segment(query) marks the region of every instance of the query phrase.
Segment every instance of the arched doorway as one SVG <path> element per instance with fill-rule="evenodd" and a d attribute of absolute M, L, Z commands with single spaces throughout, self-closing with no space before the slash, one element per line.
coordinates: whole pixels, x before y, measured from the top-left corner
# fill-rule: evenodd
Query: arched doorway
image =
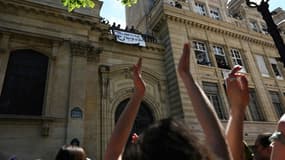
<path fill-rule="evenodd" d="M 139 134 L 146 128 L 151 124 L 154 122 L 154 117 L 150 108 L 145 102 L 142 102 L 139 110 L 134 124 L 132 129 L 131 133 L 135 133 Z M 120 115 L 126 106 L 129 100 L 130 99 L 125 99 L 127 100 L 122 101 L 118 106 L 115 113 L 115 123 L 116 123 Z"/>
<path fill-rule="evenodd" d="M 30 115 L 42 115 L 42 110 L 45 91 L 45 86 L 47 74 L 48 62 L 48 57 L 42 54 L 30 49 L 26 49 L 24 50 L 18 50 L 11 52 L 9 59 L 3 86 L 2 92 L 0 98 L 0 114 Z"/>

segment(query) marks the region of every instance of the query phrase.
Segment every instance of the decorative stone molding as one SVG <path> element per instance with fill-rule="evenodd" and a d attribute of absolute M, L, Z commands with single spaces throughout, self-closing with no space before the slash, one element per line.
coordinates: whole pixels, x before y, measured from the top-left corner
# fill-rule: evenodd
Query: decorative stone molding
<path fill-rule="evenodd" d="M 166 9 L 165 8 L 166 12 L 159 12 L 160 15 L 155 15 L 159 20 L 155 19 L 156 23 L 152 22 L 150 22 L 155 24 L 156 25 L 152 27 L 154 31 L 156 31 L 160 30 L 163 25 L 167 20 L 174 21 L 180 23 L 184 25 L 188 25 L 206 30 L 207 30 L 232 37 L 237 38 L 259 44 L 265 46 L 271 47 L 273 48 L 275 47 L 273 42 L 272 41 L 269 36 L 257 34 L 253 32 L 251 33 L 245 28 L 237 28 L 232 24 L 225 22 L 223 23 L 228 27 L 226 28 L 220 25 L 221 21 L 215 22 L 215 20 L 213 20 L 207 17 L 203 17 L 195 18 L 196 14 L 189 12 L 188 16 L 181 16 L 181 14 L 177 12 L 170 11 Z M 208 23 L 203 24 L 203 21 L 200 20 L 203 19 Z M 179 10 L 179 12 L 184 12 L 183 10 Z M 214 22 L 209 22 L 212 21 Z M 213 25 L 208 25 L 211 24 Z"/>
<path fill-rule="evenodd" d="M 92 47 L 88 53 L 87 51 L 87 55 L 88 61 L 92 61 L 99 62 L 100 58 L 99 60 L 100 56 L 99 55 L 103 52 L 104 48 L 102 47 Z"/>
<path fill-rule="evenodd" d="M 89 43 L 77 41 L 78 42 L 74 41 L 72 42 L 71 43 L 71 52 L 72 56 L 74 56 L 87 57 L 88 53 L 93 49 L 93 45 L 92 47 Z"/>
<path fill-rule="evenodd" d="M 72 41 L 71 44 L 71 54 L 72 56 L 87 57 L 89 61 L 94 61 L 92 60 L 98 61 L 99 59 L 99 54 L 101 54 L 103 50 L 103 47 L 95 47 L 90 44 L 90 43 L 78 41 Z"/>
<path fill-rule="evenodd" d="M 99 70 L 101 77 L 101 94 L 104 99 L 106 99 L 108 95 L 109 85 L 110 78 L 109 77 L 110 66 L 105 65 L 101 65 L 100 67 L 99 65 Z"/>

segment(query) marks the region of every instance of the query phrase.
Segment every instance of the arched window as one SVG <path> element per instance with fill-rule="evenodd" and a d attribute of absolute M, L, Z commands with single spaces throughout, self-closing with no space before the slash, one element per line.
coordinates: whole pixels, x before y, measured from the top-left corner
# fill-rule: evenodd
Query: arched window
<path fill-rule="evenodd" d="M 45 91 L 45 86 L 47 74 L 48 62 L 48 57 L 35 51 L 27 49 L 28 50 L 18 50 L 11 52 L 9 59 L 3 86 L 2 92 L 0 98 L 0 114 L 30 115 L 42 115 L 42 110 Z"/>
<path fill-rule="evenodd" d="M 144 102 L 142 102 L 139 110 L 134 124 L 132 129 L 131 133 L 135 133 L 139 134 L 146 128 L 151 124 L 154 122 L 154 118 L 150 109 L 149 110 L 149 106 Z M 130 99 L 125 99 L 127 100 L 122 101 L 118 106 L 115 113 L 115 121 L 116 123 L 120 115 L 126 106 L 129 100 Z"/>

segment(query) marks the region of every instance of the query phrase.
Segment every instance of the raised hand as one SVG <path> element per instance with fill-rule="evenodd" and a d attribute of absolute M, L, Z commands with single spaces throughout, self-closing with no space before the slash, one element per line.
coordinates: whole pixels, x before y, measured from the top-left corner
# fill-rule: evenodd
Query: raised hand
<path fill-rule="evenodd" d="M 234 160 L 237 160 L 244 159 L 244 152 L 243 154 L 244 146 L 242 141 L 243 139 L 243 122 L 245 114 L 245 110 L 249 102 L 249 95 L 248 82 L 245 74 L 237 72 L 242 69 L 241 66 L 236 66 L 234 67 L 226 80 L 227 92 L 229 102 L 231 111 L 226 131 L 226 135 L 231 152 Z"/>
<path fill-rule="evenodd" d="M 141 75 L 142 63 L 142 58 L 139 58 L 138 62 L 136 62 L 138 63 L 133 65 L 133 78 L 134 88 L 134 92 L 136 95 L 137 96 L 143 97 L 145 92 L 145 84 L 143 80 Z"/>
<path fill-rule="evenodd" d="M 227 92 L 228 97 L 230 105 L 232 106 L 232 111 L 236 109 L 240 110 L 244 112 L 246 107 L 249 103 L 249 95 L 248 82 L 245 74 L 237 72 L 242 69 L 240 65 L 239 67 L 238 65 L 234 67 L 226 80 Z M 234 108 L 233 107 L 233 106 L 238 106 Z"/>
<path fill-rule="evenodd" d="M 198 120 L 205 134 L 206 138 L 206 142 L 210 150 L 220 159 L 226 160 L 230 159 L 230 154 L 223 133 L 224 132 L 221 124 L 215 113 L 214 108 L 206 95 L 201 87 L 194 81 L 193 77 L 190 72 L 190 44 L 184 44 L 183 52 L 180 59 L 178 66 L 178 72 L 183 82 L 186 89 L 188 95 L 191 101 L 192 106 Z"/>
<path fill-rule="evenodd" d="M 190 76 L 189 64 L 190 60 L 189 61 L 190 55 L 190 45 L 187 43 L 184 44 L 183 52 L 178 65 L 178 71 L 182 79 L 183 78 L 186 76 Z"/>
<path fill-rule="evenodd" d="M 139 110 L 140 105 L 145 93 L 145 84 L 142 78 L 141 73 L 142 63 L 142 59 L 140 58 L 137 63 L 133 66 L 133 77 L 134 89 L 134 93 L 135 94 L 131 95 L 130 99 L 125 108 L 121 114 L 117 122 L 113 131 L 105 152 L 104 159 L 105 160 L 116 160 L 120 159 L 121 154 L 123 151 L 127 142 L 129 135 L 136 117 Z"/>

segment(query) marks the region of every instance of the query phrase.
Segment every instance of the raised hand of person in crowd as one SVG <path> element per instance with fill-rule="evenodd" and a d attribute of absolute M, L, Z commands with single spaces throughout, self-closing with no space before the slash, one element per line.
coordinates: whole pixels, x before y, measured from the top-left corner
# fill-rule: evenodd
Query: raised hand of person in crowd
<path fill-rule="evenodd" d="M 126 144 L 131 130 L 139 109 L 141 102 L 143 99 L 145 92 L 145 84 L 143 80 L 141 75 L 142 65 L 142 59 L 140 58 L 137 63 L 137 64 L 133 65 L 133 77 L 134 89 L 134 93 L 131 97 L 127 105 L 124 110 L 121 114 L 117 122 L 113 131 L 105 152 L 104 159 L 105 160 L 115 160 L 119 159 L 124 149 Z"/>
<path fill-rule="evenodd" d="M 190 46 L 188 43 L 185 43 L 183 48 L 183 52 L 178 65 L 178 71 L 180 75 L 180 76 L 182 79 L 183 80 L 190 77 L 191 76 L 190 73 Z"/>
<path fill-rule="evenodd" d="M 189 68 L 190 60 L 190 44 L 184 44 L 183 52 L 178 65 L 178 72 L 186 88 L 188 96 L 191 100 L 194 111 L 205 134 L 207 144 L 212 153 L 213 153 L 220 159 L 228 160 L 231 157 L 228 148 L 224 135 L 224 131 L 220 122 L 216 114 L 215 113 L 214 108 L 209 100 L 207 96 L 197 83 L 194 80 L 190 71 L 190 66 Z"/>
<path fill-rule="evenodd" d="M 145 84 L 143 80 L 141 75 L 142 65 L 142 58 L 139 58 L 138 62 L 136 62 L 138 63 L 133 65 L 133 75 L 134 91 L 135 95 L 139 97 L 143 98 L 143 97 L 145 93 Z"/>
<path fill-rule="evenodd" d="M 234 66 L 234 67 L 226 80 L 227 92 L 228 97 L 232 112 L 239 111 L 243 112 L 243 114 L 244 114 L 246 107 L 249 103 L 249 95 L 248 82 L 245 74 L 238 72 L 239 71 L 243 68 L 242 67 L 238 65 Z"/>
<path fill-rule="evenodd" d="M 243 150 L 244 152 L 243 137 L 243 122 L 246 108 L 249 103 L 249 95 L 248 82 L 245 74 L 237 72 L 243 68 L 241 66 L 237 65 L 232 69 L 227 79 L 226 78 L 226 83 L 227 89 L 226 87 L 229 102 L 230 104 L 230 115 L 226 131 L 226 135 L 231 152 L 234 160 L 237 160 L 244 159 L 244 155 Z"/>

